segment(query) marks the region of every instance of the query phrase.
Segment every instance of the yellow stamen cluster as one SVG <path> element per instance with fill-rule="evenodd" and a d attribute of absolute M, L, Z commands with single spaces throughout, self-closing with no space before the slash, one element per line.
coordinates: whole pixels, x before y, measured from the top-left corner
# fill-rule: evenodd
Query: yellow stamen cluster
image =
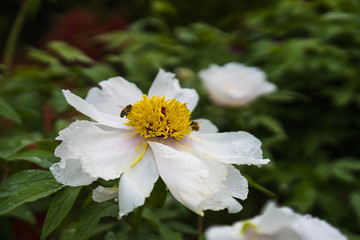
<path fill-rule="evenodd" d="M 248 236 L 253 234 L 253 229 L 254 229 L 258 228 L 252 223 L 248 221 L 244 223 L 240 231 L 241 236 L 242 235 L 246 235 Z"/>
<path fill-rule="evenodd" d="M 132 105 L 132 109 L 127 116 L 128 121 L 124 124 L 134 127 L 134 131 L 140 134 L 146 138 L 155 137 L 163 137 L 164 139 L 171 137 L 178 139 L 183 138 L 183 136 L 191 133 L 192 129 L 192 122 L 190 119 L 191 112 L 187 109 L 186 104 L 181 103 L 175 99 L 165 100 L 165 96 L 161 97 L 155 96 L 148 98 L 145 94 L 141 100 Z"/>

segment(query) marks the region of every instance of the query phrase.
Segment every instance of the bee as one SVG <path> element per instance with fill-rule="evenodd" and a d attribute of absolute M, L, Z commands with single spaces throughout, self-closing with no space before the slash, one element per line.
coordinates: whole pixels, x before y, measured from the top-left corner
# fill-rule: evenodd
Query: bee
<path fill-rule="evenodd" d="M 121 111 L 120 116 L 122 119 L 123 117 L 128 115 L 132 109 L 132 105 L 130 104 L 128 105 Z"/>
<path fill-rule="evenodd" d="M 191 129 L 193 131 L 198 131 L 200 127 L 199 126 L 198 122 L 196 121 L 191 121 L 191 125 L 190 123 Z"/>

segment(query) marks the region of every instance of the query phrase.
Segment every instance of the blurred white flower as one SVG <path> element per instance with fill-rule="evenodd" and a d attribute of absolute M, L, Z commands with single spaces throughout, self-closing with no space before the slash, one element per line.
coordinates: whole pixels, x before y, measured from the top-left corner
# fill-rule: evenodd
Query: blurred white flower
<path fill-rule="evenodd" d="M 267 81 L 265 73 L 258 68 L 254 67 L 248 67 L 239 63 L 232 62 L 225 64 L 223 67 L 213 64 L 208 68 L 199 72 L 199 76 L 210 94 L 211 99 L 218 105 L 223 106 L 240 106 L 245 105 L 262 95 L 276 90 L 276 86 L 272 83 Z"/>
<path fill-rule="evenodd" d="M 273 202 L 269 202 L 261 215 L 249 220 L 237 222 L 231 226 L 215 226 L 208 229 L 205 234 L 207 240 L 346 240 L 347 238 L 342 235 L 338 230 L 324 221 L 309 215 L 301 215 L 296 213 L 291 209 L 287 207 L 277 207 Z"/>
<path fill-rule="evenodd" d="M 252 164 L 260 166 L 270 161 L 262 158 L 261 143 L 258 139 L 246 132 L 217 133 L 217 128 L 210 121 L 203 119 L 192 121 L 189 116 L 199 100 L 195 89 L 182 89 L 173 74 L 160 70 L 149 91 L 148 95 L 144 95 L 135 85 L 120 77 L 116 77 L 100 83 L 101 89 L 95 87 L 90 90 L 85 100 L 75 95 L 68 90 L 63 91 L 67 102 L 80 112 L 92 118 L 95 121 L 76 121 L 60 132 L 57 139 L 63 142 L 55 149 L 55 155 L 61 158 L 60 162 L 52 165 L 50 169 L 57 181 L 65 185 L 74 186 L 88 185 L 99 178 L 108 180 L 120 178 L 118 186 L 111 188 L 97 187 L 93 192 L 93 199 L 99 202 L 117 198 L 119 205 L 119 217 L 126 215 L 137 207 L 143 205 L 145 200 L 150 194 L 159 176 L 176 199 L 197 214 L 203 215 L 203 210 L 218 210 L 227 208 L 229 212 L 239 212 L 243 207 L 233 198 L 246 199 L 248 192 L 248 182 L 232 164 Z"/>

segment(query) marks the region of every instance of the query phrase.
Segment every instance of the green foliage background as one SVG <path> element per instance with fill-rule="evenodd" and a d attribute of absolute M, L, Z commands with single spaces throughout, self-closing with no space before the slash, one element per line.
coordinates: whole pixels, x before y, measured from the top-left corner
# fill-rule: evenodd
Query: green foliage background
<path fill-rule="evenodd" d="M 76 119 L 84 118 L 67 104 L 60 89 L 69 89 L 84 98 L 89 88 L 101 81 L 119 75 L 135 83 L 146 93 L 159 68 L 176 73 L 183 87 L 195 88 L 200 95 L 199 105 L 192 114 L 194 118 L 208 118 L 219 127 L 220 131 L 247 131 L 258 137 L 263 143 L 264 157 L 272 159 L 271 163 L 261 168 L 242 166 L 238 167 L 249 180 L 250 188 L 249 198 L 240 203 L 245 207 L 240 213 L 231 216 L 225 211 L 205 213 L 204 228 L 216 224 L 228 224 L 257 215 L 270 198 L 303 214 L 308 213 L 327 221 L 339 229 L 351 239 L 360 239 L 360 154 L 359 141 L 360 113 L 360 2 L 356 0 L 319 0 L 233 1 L 195 1 L 191 2 L 163 0 L 151 1 L 89 1 L 84 8 L 119 11 L 130 23 L 127 29 L 94 36 L 90 40 L 101 45 L 102 58 L 95 60 L 80 50 L 63 41 L 48 42 L 45 48 L 35 47 L 34 37 L 25 38 L 31 29 L 38 33 L 35 23 L 41 18 L 50 19 L 49 13 L 57 6 L 63 10 L 80 4 L 29 0 L 29 9 L 24 19 L 30 19 L 18 36 L 17 55 L 27 59 L 26 64 L 9 65 L 4 62 L 0 78 L 0 164 L 1 174 L 0 197 L 0 239 L 37 239 L 20 237 L 15 227 L 20 219 L 32 227 L 39 225 L 37 233 L 40 237 L 42 221 L 47 213 L 42 233 L 42 239 L 49 235 L 49 239 L 162 239 L 197 239 L 197 216 L 179 204 L 169 194 L 164 204 L 164 187 L 160 181 L 146 205 L 119 222 L 114 218 L 117 214 L 117 204 L 113 202 L 95 203 L 91 201 L 91 191 L 98 183 L 82 188 L 63 187 L 55 181 L 48 169 L 51 164 L 58 161 L 53 152 L 58 143 L 54 139 L 59 131 Z M 214 63 L 221 65 L 235 61 L 262 68 L 267 74 L 269 80 L 278 86 L 278 91 L 258 99 L 247 106 L 239 108 L 218 107 L 211 102 L 197 75 L 198 71 Z M 2 19 L 12 24 L 0 25 L 0 31 L 7 37 L 20 6 L 5 0 L 4 5 L 12 11 Z M 10 50 L 3 48 L 5 55 Z M 5 39 L 2 46 L 7 46 Z"/>

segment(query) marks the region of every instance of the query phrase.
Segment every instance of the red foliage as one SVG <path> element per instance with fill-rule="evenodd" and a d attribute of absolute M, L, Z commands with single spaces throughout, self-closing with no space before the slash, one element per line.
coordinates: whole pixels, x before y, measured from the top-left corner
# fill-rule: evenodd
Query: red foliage
<path fill-rule="evenodd" d="M 43 107 L 43 126 L 44 130 L 48 131 L 52 131 L 53 129 L 53 120 L 54 120 L 56 116 L 54 111 L 51 106 L 45 104 Z"/>
<path fill-rule="evenodd" d="M 14 123 L 11 119 L 5 118 L 1 118 L 0 116 L 0 133 L 2 132 L 6 132 L 5 131 L 10 128 L 14 125 Z"/>
<path fill-rule="evenodd" d="M 40 239 L 42 228 L 45 218 L 46 214 L 44 213 L 37 213 L 39 214 L 35 214 L 36 219 L 36 223 L 35 225 L 31 225 L 31 224 L 22 220 L 14 218 L 12 222 L 13 230 L 14 233 L 17 240 L 36 240 Z"/>
<path fill-rule="evenodd" d="M 48 34 L 44 36 L 40 42 L 43 47 L 48 41 L 55 40 L 62 40 L 80 49 L 94 59 L 99 59 L 101 56 L 99 45 L 93 41 L 93 37 L 102 33 L 118 30 L 125 29 L 127 25 L 127 21 L 119 16 L 115 15 L 108 15 L 104 16 L 97 12 L 93 12 L 85 9 L 76 8 L 65 13 L 59 16 L 53 29 Z"/>

